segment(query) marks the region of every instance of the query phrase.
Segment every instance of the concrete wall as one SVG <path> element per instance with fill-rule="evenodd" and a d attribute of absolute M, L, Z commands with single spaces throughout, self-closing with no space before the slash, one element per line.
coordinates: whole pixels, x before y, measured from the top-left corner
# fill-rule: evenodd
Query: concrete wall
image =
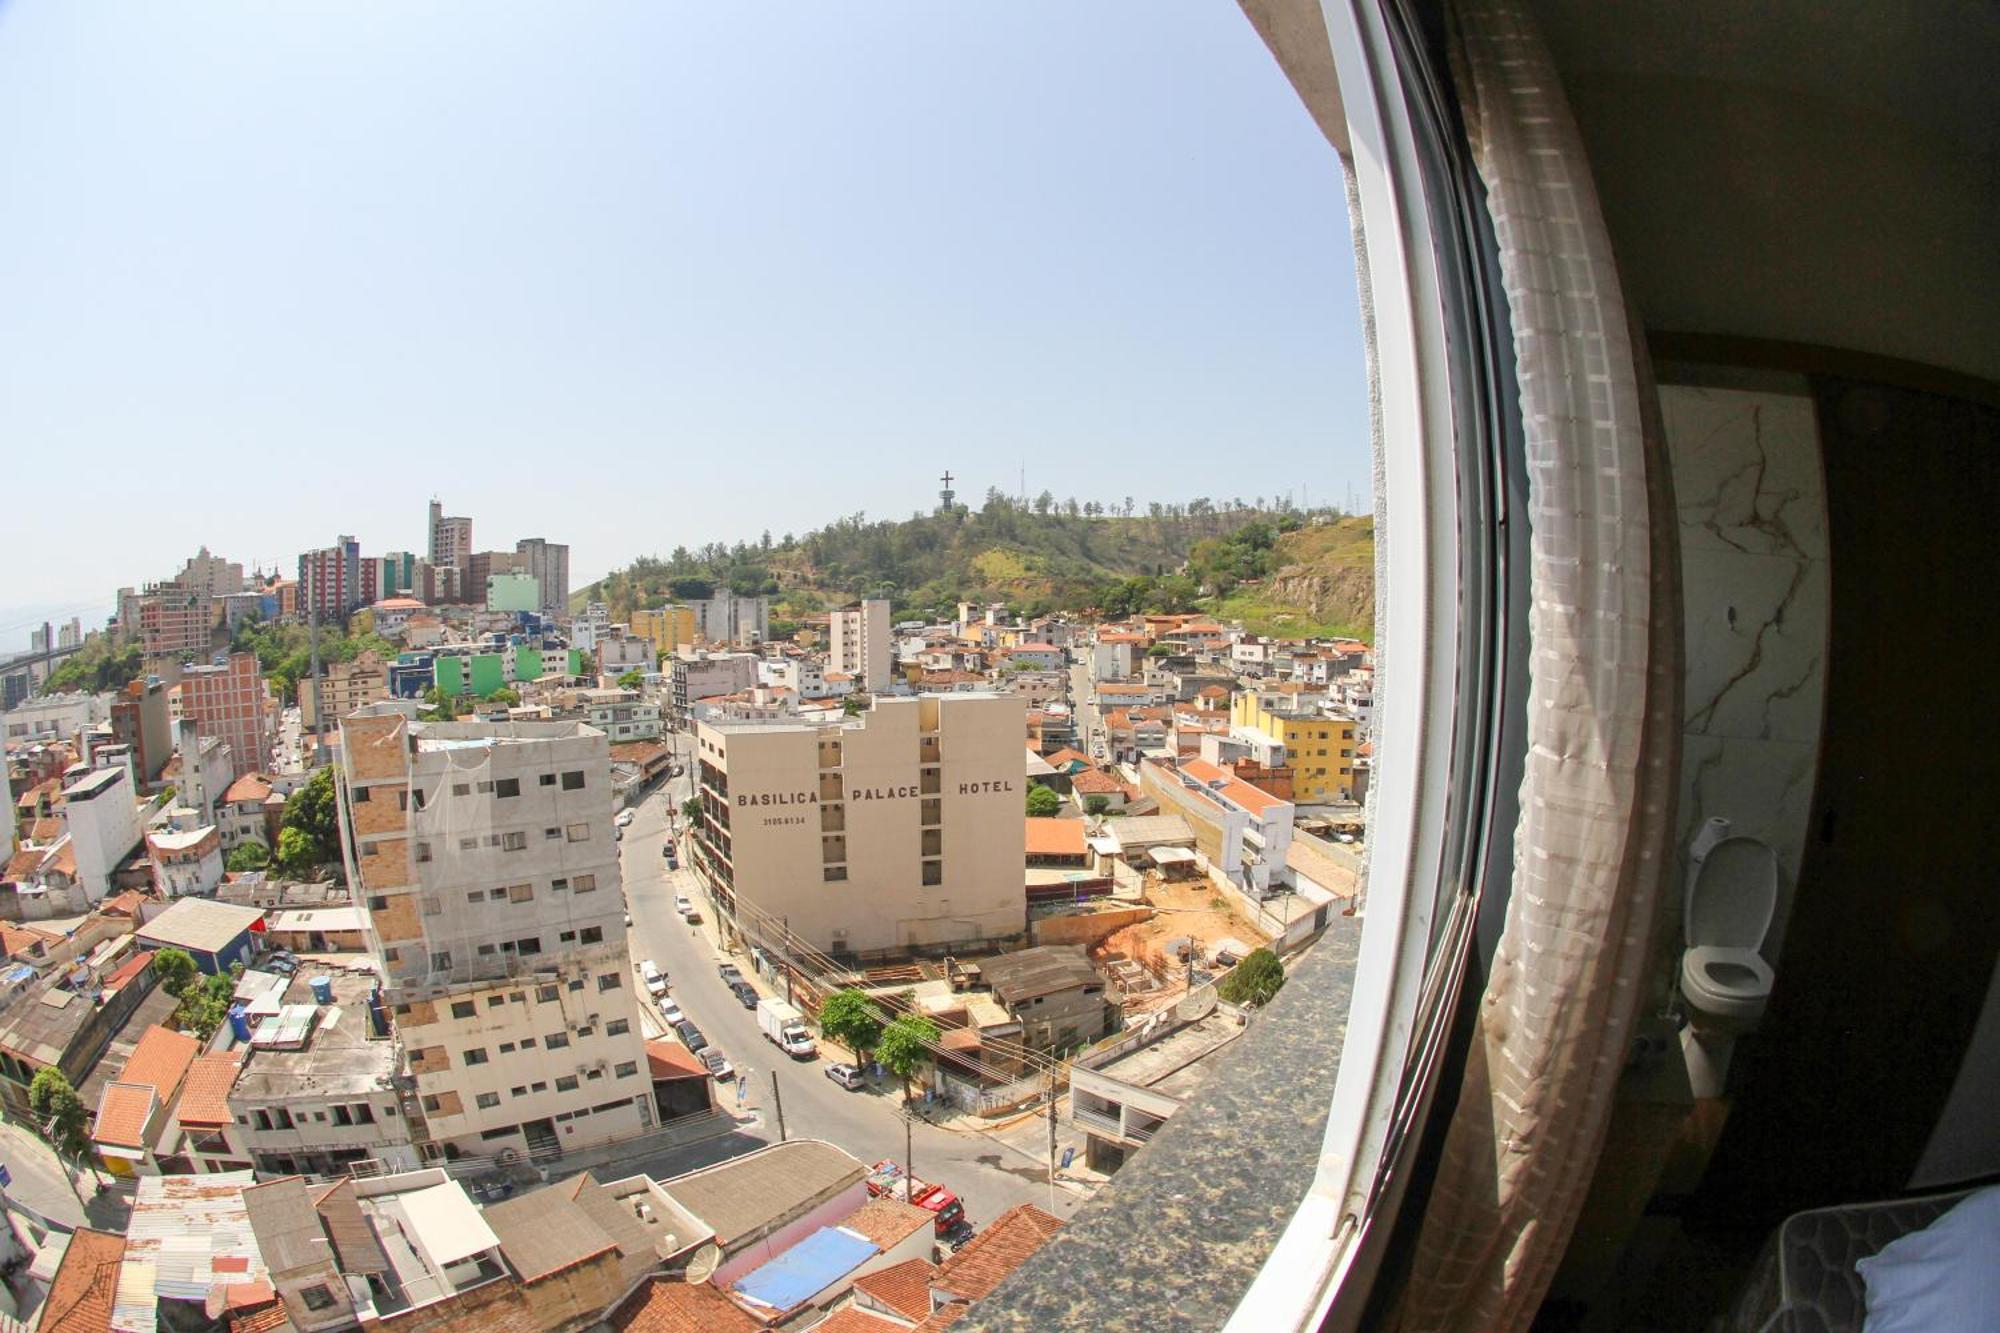
<path fill-rule="evenodd" d="M 1151 919 L 1155 913 L 1149 906 L 1097 912 L 1044 917 L 1034 920 L 1030 927 L 1030 943 L 1036 945 L 1076 944 L 1095 945 L 1126 926 Z"/>

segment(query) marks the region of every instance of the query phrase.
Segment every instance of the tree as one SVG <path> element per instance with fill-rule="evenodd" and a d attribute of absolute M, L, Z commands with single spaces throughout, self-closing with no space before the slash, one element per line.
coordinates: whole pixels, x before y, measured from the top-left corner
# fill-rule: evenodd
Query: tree
<path fill-rule="evenodd" d="M 872 1000 L 858 988 L 847 988 L 828 998 L 820 1010 L 819 1021 L 824 1036 L 856 1052 L 857 1056 L 865 1058 L 865 1053 L 875 1049 L 883 1036 L 884 1026 Z"/>
<path fill-rule="evenodd" d="M 322 862 L 307 835 L 297 827 L 285 827 L 280 830 L 275 866 L 280 873 L 291 878 L 305 878 Z"/>
<path fill-rule="evenodd" d="M 81 1099 L 60 1069 L 51 1066 L 38 1069 L 30 1085 L 28 1100 L 37 1127 L 52 1145 L 75 1156 L 81 1156 L 88 1146 L 85 1128 L 86 1115 Z"/>
<path fill-rule="evenodd" d="M 1218 985 L 1217 995 L 1228 1003 L 1259 1007 L 1269 1002 L 1283 985 L 1285 978 L 1283 964 L 1269 948 L 1259 947 L 1246 956 Z"/>
<path fill-rule="evenodd" d="M 1038 785 L 1031 785 L 1026 795 L 1026 815 L 1033 817 L 1049 817 L 1057 815 L 1061 808 L 1062 803 L 1060 795 L 1048 787 Z"/>
<path fill-rule="evenodd" d="M 1090 795 L 1085 798 L 1085 812 L 1092 816 L 1102 816 L 1106 814 L 1110 807 L 1109 797 L 1102 795 Z"/>
<path fill-rule="evenodd" d="M 287 799 L 281 821 L 278 860 L 290 873 L 339 859 L 338 811 L 331 768 L 322 768 Z M 286 834 L 294 834 L 291 853 L 287 852 Z"/>
<path fill-rule="evenodd" d="M 637 690 L 644 684 L 644 673 L 639 669 L 635 668 L 625 672 L 617 677 L 616 684 L 622 689 Z"/>
<path fill-rule="evenodd" d="M 203 978 L 200 985 L 192 987 L 181 998 L 174 1015 L 175 1026 L 189 1031 L 205 1042 L 212 1036 L 226 1017 L 236 983 L 242 973 L 242 965 L 233 966 L 230 975 L 219 974 Z"/>
<path fill-rule="evenodd" d="M 878 1060 L 903 1082 L 906 1101 L 909 1093 L 909 1080 L 930 1058 L 930 1047 L 936 1044 L 940 1035 L 938 1027 L 928 1019 L 906 1015 L 897 1018 L 884 1028 L 875 1051 Z"/>
<path fill-rule="evenodd" d="M 225 861 L 225 870 L 234 873 L 252 872 L 262 870 L 268 866 L 271 858 L 270 850 L 261 842 L 247 841 L 232 849 Z"/>
<path fill-rule="evenodd" d="M 498 707 L 517 707 L 521 702 L 519 693 L 508 687 L 500 687 L 484 697 L 484 702 L 490 705 Z"/>
<path fill-rule="evenodd" d="M 153 965 L 156 981 L 167 994 L 178 999 L 185 994 L 198 975 L 197 965 L 189 953 L 177 947 L 164 947 L 154 954 Z"/>
<path fill-rule="evenodd" d="M 867 705 L 865 696 L 858 694 L 850 694 L 843 701 L 842 707 L 844 716 L 849 717 L 859 716 L 866 711 Z"/>

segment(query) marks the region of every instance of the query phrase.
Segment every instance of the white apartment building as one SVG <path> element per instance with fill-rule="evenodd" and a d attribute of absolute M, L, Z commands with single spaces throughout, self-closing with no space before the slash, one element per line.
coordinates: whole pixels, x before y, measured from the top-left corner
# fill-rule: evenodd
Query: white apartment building
<path fill-rule="evenodd" d="M 220 830 L 215 825 L 202 822 L 198 813 L 189 807 L 172 811 L 172 822 L 145 835 L 148 855 L 152 862 L 154 888 L 166 897 L 211 896 L 222 882 L 225 867 Z"/>
<path fill-rule="evenodd" d="M 601 602 L 591 602 L 572 619 L 570 638 L 571 646 L 588 652 L 593 651 L 599 641 L 610 635 L 612 622 L 608 604 Z"/>
<path fill-rule="evenodd" d="M 385 989 L 435 1154 L 448 1144 L 468 1154 L 545 1156 L 635 1134 L 656 1120 L 626 941 L 607 737 L 582 723 L 420 723 L 378 705 L 343 720 L 338 786 L 352 883 L 360 885 L 371 946 L 380 959 Z"/>
<path fill-rule="evenodd" d="M 659 739 L 662 733 L 661 707 L 657 702 L 644 699 L 636 689 L 585 690 L 581 697 L 586 720 L 590 726 L 604 733 L 611 743 Z"/>
<path fill-rule="evenodd" d="M 112 695 L 67 692 L 29 698 L 0 716 L 0 738 L 9 743 L 36 741 L 69 741 L 78 730 L 109 720 Z"/>
<path fill-rule="evenodd" d="M 787 919 L 789 930 L 814 947 L 834 953 L 871 954 L 1009 940 L 1025 931 L 1022 835 L 1024 705 L 1014 696 L 987 693 L 877 700 L 859 717 L 827 722 L 729 723 L 697 727 L 703 817 L 698 829 L 699 859 L 718 904 L 752 937 L 770 938 L 771 923 Z"/>
<path fill-rule="evenodd" d="M 801 656 L 761 660 L 759 664 L 760 682 L 767 687 L 791 691 L 795 697 L 802 699 L 822 699 L 845 693 L 826 680 L 824 662 L 815 657 Z"/>
<path fill-rule="evenodd" d="M 691 601 L 689 605 L 694 614 L 698 634 L 712 644 L 741 643 L 760 643 L 768 638 L 769 599 L 765 597 L 743 597 L 723 594 L 704 600 Z"/>
<path fill-rule="evenodd" d="M 830 642 L 829 665 L 832 670 L 846 674 L 864 690 L 873 693 L 888 689 L 893 679 L 894 641 L 890 619 L 890 603 L 886 600 L 872 599 L 857 602 L 831 613 L 829 619 Z"/>
<path fill-rule="evenodd" d="M 63 816 L 72 845 L 78 883 L 87 902 L 94 905 L 110 892 L 112 873 L 141 842 L 142 823 L 129 765 L 119 764 L 80 773 L 74 766 L 65 777 L 70 779 L 63 789 Z"/>

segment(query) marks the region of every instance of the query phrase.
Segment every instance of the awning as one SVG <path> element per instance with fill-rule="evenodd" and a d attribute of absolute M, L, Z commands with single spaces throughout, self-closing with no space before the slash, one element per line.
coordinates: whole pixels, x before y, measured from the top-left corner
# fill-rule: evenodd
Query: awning
<path fill-rule="evenodd" d="M 1196 861 L 1196 854 L 1189 849 L 1177 847 L 1158 847 L 1149 850 L 1148 855 L 1155 865 L 1164 866 L 1178 864 L 1189 864 Z"/>

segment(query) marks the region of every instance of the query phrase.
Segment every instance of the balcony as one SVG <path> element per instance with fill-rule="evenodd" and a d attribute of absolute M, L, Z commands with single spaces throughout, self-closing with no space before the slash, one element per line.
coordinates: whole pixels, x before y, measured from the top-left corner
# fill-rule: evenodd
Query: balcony
<path fill-rule="evenodd" d="M 925 736 L 920 739 L 919 756 L 919 763 L 927 765 L 933 765 L 941 763 L 941 746 L 939 738 L 935 736 Z"/>
<path fill-rule="evenodd" d="M 1082 1107 L 1072 1107 L 1071 1118 L 1073 1123 L 1091 1132 L 1127 1143 L 1141 1144 L 1149 1141 L 1161 1122 L 1155 1120 L 1150 1127 L 1141 1129 L 1136 1126 L 1128 1130 L 1121 1115 Z"/>
<path fill-rule="evenodd" d="M 842 800 L 842 782 L 839 772 L 829 772 L 820 774 L 819 787 L 819 795 L 821 802 Z"/>
<path fill-rule="evenodd" d="M 926 857 L 936 857 L 941 855 L 942 847 L 941 829 L 933 828 L 923 829 L 921 835 L 921 856 Z"/>
<path fill-rule="evenodd" d="M 823 833 L 842 833 L 845 829 L 844 806 L 836 805 L 822 805 L 820 812 L 821 828 Z"/>

